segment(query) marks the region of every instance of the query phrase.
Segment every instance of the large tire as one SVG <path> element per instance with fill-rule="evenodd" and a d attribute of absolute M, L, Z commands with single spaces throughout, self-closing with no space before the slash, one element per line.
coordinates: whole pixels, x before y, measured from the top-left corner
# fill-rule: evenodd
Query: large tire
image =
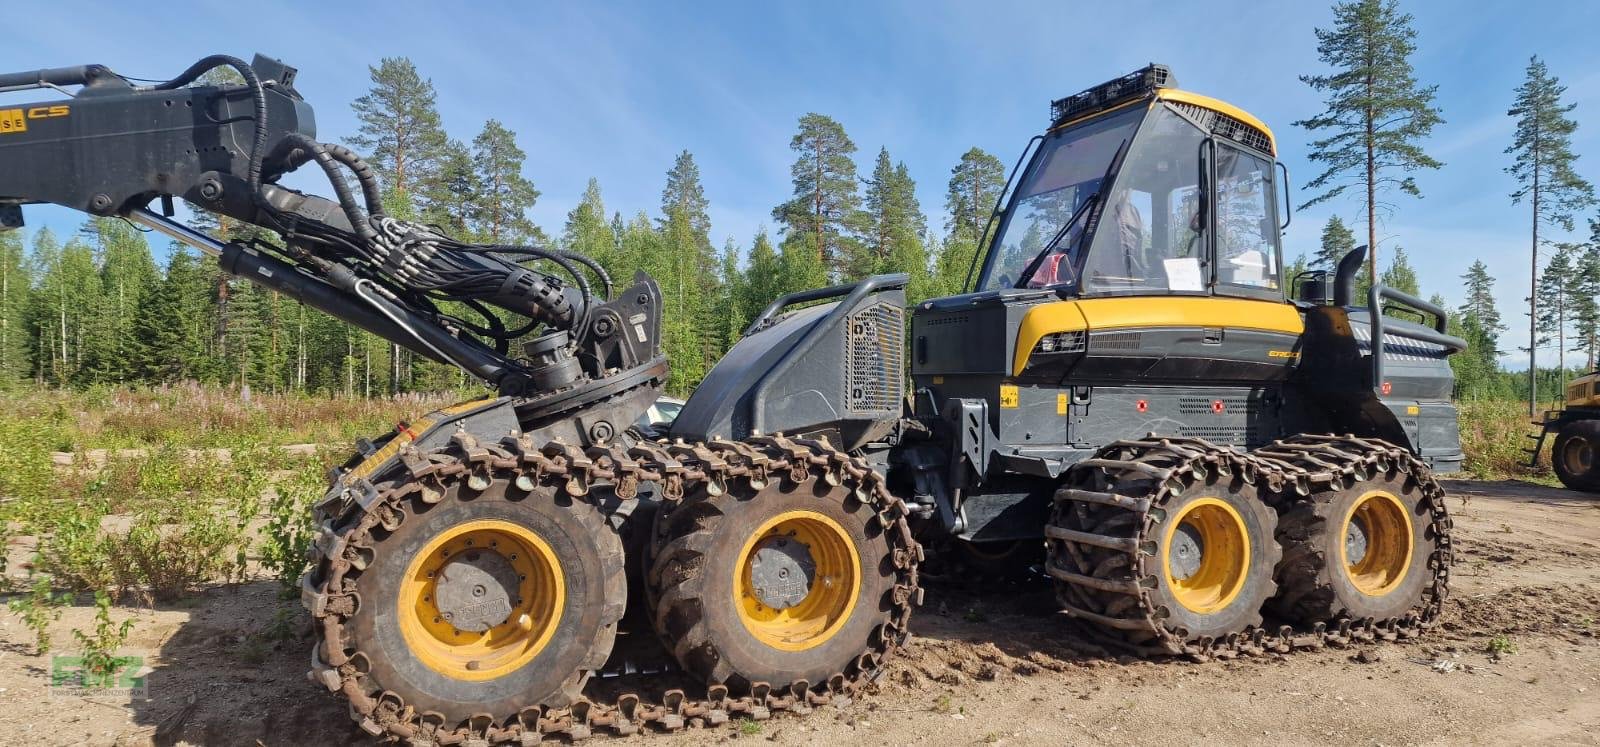
<path fill-rule="evenodd" d="M 1595 493 L 1600 493 L 1600 420 L 1575 420 L 1562 425 L 1552 446 L 1551 459 L 1554 472 L 1563 485 L 1572 490 Z"/>
<path fill-rule="evenodd" d="M 657 632 L 685 670 L 710 685 L 726 685 L 734 693 L 746 693 L 758 682 L 781 689 L 802 681 L 814 686 L 849 670 L 868 652 L 876 650 L 874 638 L 896 609 L 892 596 L 895 581 L 894 546 L 875 510 L 846 485 L 829 486 L 812 471 L 802 483 L 776 477 L 756 491 L 741 483 L 718 496 L 702 492 L 657 519 L 658 548 L 649 578 Z M 760 548 L 793 531 L 807 546 L 815 567 L 802 601 L 781 613 L 761 605 L 751 596 L 752 560 Z M 817 629 L 789 634 L 768 626 L 765 616 L 778 620 L 792 610 L 794 615 L 814 614 Z"/>
<path fill-rule="evenodd" d="M 1262 487 L 1247 463 L 1230 469 L 1233 453 L 1200 441 L 1152 439 L 1109 446 L 1073 469 L 1064 488 L 1058 491 L 1046 533 L 1049 538 L 1047 572 L 1054 578 L 1057 598 L 1068 614 L 1094 625 L 1099 631 L 1145 653 L 1204 654 L 1209 642 L 1245 633 L 1262 625 L 1261 607 L 1276 591 L 1272 572 L 1281 554 L 1275 538 L 1276 512 L 1262 501 Z"/>
<path fill-rule="evenodd" d="M 482 491 L 471 490 L 458 475 L 440 495 L 421 489 L 402 501 L 402 522 L 391 532 L 373 529 L 374 558 L 354 579 L 361 603 L 346 627 L 345 645 L 366 655 L 372 688 L 397 694 L 419 713 L 435 712 L 448 729 L 476 714 L 510 714 L 535 704 L 562 708 L 579 699 L 584 685 L 608 658 L 627 601 L 623 545 L 597 507 L 542 486 L 525 493 L 503 477 L 494 477 Z M 482 656 L 491 668 L 485 671 L 480 661 L 461 662 L 452 635 L 471 642 L 473 634 L 431 633 L 426 620 L 441 624 L 440 604 L 431 597 L 441 588 L 427 570 L 450 551 L 467 560 L 465 543 L 476 536 L 497 543 L 496 552 L 521 547 L 523 552 L 505 552 L 500 556 L 522 573 L 516 593 L 523 596 L 505 624 L 481 635 L 485 645 L 496 636 L 526 636 L 520 647 Z M 524 570 L 537 556 L 544 565 Z M 560 596 L 551 592 L 559 578 Z M 425 497 L 440 498 L 431 505 Z M 542 599 L 544 608 L 532 609 Z"/>
<path fill-rule="evenodd" d="M 1430 501 L 1414 475 L 1394 469 L 1341 489 L 1317 493 L 1306 499 L 1286 504 L 1278 525 L 1278 538 L 1285 551 L 1277 573 L 1280 593 L 1269 607 L 1278 615 L 1301 625 L 1345 619 L 1397 620 L 1426 604 L 1425 593 L 1436 574 L 1430 563 L 1438 546 Z"/>

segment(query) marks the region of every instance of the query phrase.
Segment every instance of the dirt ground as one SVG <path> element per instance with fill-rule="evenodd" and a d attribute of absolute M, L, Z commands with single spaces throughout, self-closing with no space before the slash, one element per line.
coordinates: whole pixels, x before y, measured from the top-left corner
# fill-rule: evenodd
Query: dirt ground
<path fill-rule="evenodd" d="M 1459 541 L 1452 594 L 1441 627 L 1420 641 L 1224 662 L 1137 661 L 1099 653 L 1072 638 L 1042 582 L 1022 583 L 982 592 L 935 584 L 914 624 L 915 639 L 871 693 L 846 709 L 823 708 L 807 717 L 777 717 L 741 736 L 735 726 L 610 741 L 663 747 L 740 739 L 785 744 L 1286 743 L 1401 744 L 1600 744 L 1600 500 L 1527 483 L 1448 482 Z M 32 656 L 31 636 L 14 615 L 0 615 L 0 743 L 262 745 L 365 743 L 337 700 L 306 682 L 308 637 L 298 610 L 281 642 L 269 634 L 281 607 L 275 584 L 264 581 L 216 588 L 178 607 L 131 611 L 137 624 L 124 653 L 143 656 L 149 670 L 146 699 L 116 691 L 83 696 L 50 692 L 50 658 Z M 58 651 L 72 651 L 71 628 L 89 629 L 93 607 L 76 606 L 53 627 Z"/>

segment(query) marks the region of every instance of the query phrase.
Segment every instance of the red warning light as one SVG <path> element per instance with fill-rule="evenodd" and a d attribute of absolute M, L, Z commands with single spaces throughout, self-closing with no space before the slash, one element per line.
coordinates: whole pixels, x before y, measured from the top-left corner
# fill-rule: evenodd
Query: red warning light
<path fill-rule="evenodd" d="M 1381 383 L 1380 390 L 1382 394 L 1386 396 L 1390 394 L 1392 390 L 1392 386 L 1390 382 L 1386 381 Z"/>
<path fill-rule="evenodd" d="M 1221 400 L 1214 400 L 1212 403 L 1212 411 L 1217 414 L 1222 414 L 1225 410 L 1225 403 Z"/>
<path fill-rule="evenodd" d="M 1136 401 L 1136 410 L 1141 413 L 1147 412 L 1148 408 L 1148 401 L 1141 399 Z"/>

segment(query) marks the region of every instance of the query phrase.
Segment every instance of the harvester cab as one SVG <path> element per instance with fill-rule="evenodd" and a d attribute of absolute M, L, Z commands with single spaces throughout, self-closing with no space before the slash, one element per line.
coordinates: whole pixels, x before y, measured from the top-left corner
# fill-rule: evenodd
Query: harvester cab
<path fill-rule="evenodd" d="M 616 284 L 597 261 L 562 248 L 473 244 L 386 213 L 380 181 L 359 154 L 315 139 L 313 112 L 294 87 L 296 70 L 271 58 L 209 57 L 163 83 L 141 85 L 99 65 L 0 74 L 0 93 L 55 97 L 0 107 L 0 229 L 21 226 L 21 206 L 42 201 L 138 223 L 217 257 L 223 269 L 484 380 L 495 395 L 437 411 L 360 445 L 317 504 L 302 597 L 317 632 L 309 679 L 348 700 L 353 719 L 372 736 L 420 744 L 530 744 L 548 736 L 681 728 L 847 700 L 880 674 L 908 636 L 927 544 L 991 569 L 1042 564 L 1077 634 L 1140 653 L 1225 656 L 1418 635 L 1438 619 L 1451 565 L 1450 523 L 1434 473 L 1461 461 L 1447 357 L 1466 346 L 1446 333 L 1444 310 L 1380 284 L 1354 299 L 1359 251 L 1288 298 L 1280 251 L 1287 185 L 1267 126 L 1234 106 L 1174 88 L 1169 71 L 1154 65 L 1058 101 L 999 207 L 969 294 L 905 304 L 906 275 L 886 275 L 774 299 L 687 401 L 662 440 L 629 429 L 667 381 L 660 290 L 643 272 Z M 249 241 L 223 241 L 175 221 L 175 200 L 264 229 Z M 281 187 L 280 177 L 310 165 L 327 177 L 332 199 Z M 626 688 L 587 686 L 600 673 L 634 676 Z M 207 85 L 203 74 L 232 67 L 243 83 Z"/>

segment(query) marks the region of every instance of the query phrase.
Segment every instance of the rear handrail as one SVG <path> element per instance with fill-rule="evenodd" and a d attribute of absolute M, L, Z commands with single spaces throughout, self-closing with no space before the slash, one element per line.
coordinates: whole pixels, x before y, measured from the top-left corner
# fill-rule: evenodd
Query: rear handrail
<path fill-rule="evenodd" d="M 881 289 L 885 290 L 905 287 L 909 281 L 909 276 L 906 272 L 871 276 L 860 281 L 821 288 L 795 292 L 783 295 L 768 304 L 743 332 L 743 336 L 748 336 L 763 326 L 783 309 L 791 305 L 847 295 L 866 284 L 872 284 L 862 295 Z"/>
<path fill-rule="evenodd" d="M 1369 292 L 1369 320 L 1372 375 L 1372 387 L 1382 395 L 1385 324 L 1382 312 L 1382 300 L 1387 299 L 1434 318 L 1433 330 L 1406 330 L 1402 335 L 1412 339 L 1442 346 L 1451 354 L 1464 352 L 1469 344 L 1463 339 L 1446 333 L 1448 326 L 1448 314 L 1443 308 L 1405 292 L 1386 286 L 1380 282 L 1373 285 Z"/>

